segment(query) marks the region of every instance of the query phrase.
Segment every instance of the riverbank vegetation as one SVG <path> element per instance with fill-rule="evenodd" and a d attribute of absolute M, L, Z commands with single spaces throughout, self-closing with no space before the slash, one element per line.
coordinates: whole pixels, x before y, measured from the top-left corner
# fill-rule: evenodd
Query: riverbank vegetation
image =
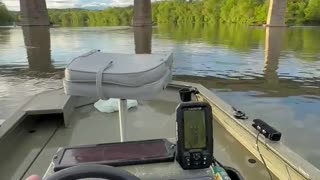
<path fill-rule="evenodd" d="M 197 0 L 199 1 L 174 0 L 170 1 L 160 1 L 152 3 L 152 20 L 155 25 L 171 23 L 172 24 L 203 24 L 228 23 L 255 25 L 266 24 L 269 2 L 269 0 Z M 127 7 L 114 7 L 103 10 L 68 9 L 49 9 L 49 15 L 51 23 L 64 26 L 107 26 L 130 25 L 132 20 L 133 12 L 132 6 Z M 320 0 L 287 0 L 286 19 L 286 23 L 290 25 L 320 25 Z M 1 15 L 1 10 L 0 12 L 0 22 L 7 22 L 9 17 Z M 6 9 L 4 5 L 0 5 L 0 9 Z M 12 21 L 20 18 L 11 18 Z"/>
<path fill-rule="evenodd" d="M 52 24 L 56 24 L 64 26 L 111 26 L 130 25 L 133 14 L 133 7 L 124 7 L 122 8 L 116 7 L 112 8 L 109 8 L 105 10 L 99 11 L 79 9 L 49 9 L 48 14 L 49 12 L 50 21 Z"/>
<path fill-rule="evenodd" d="M 152 20 L 155 25 L 171 23 L 172 24 L 214 24 L 218 22 L 223 23 L 231 23 L 253 25 L 266 24 L 269 2 L 268 0 L 205 0 L 188 2 L 184 0 L 172 0 L 170 1 L 163 1 L 152 3 Z M 51 22 L 54 24 L 77 26 L 87 25 L 90 26 L 101 26 L 130 25 L 132 20 L 133 12 L 132 6 L 122 8 L 116 7 L 107 9 L 100 11 L 92 11 L 80 9 L 64 10 L 50 10 L 49 13 Z M 287 0 L 286 19 L 286 23 L 292 25 L 299 25 L 320 24 L 320 0 Z"/>
<path fill-rule="evenodd" d="M 14 20 L 13 16 L 7 9 L 4 3 L 0 2 L 0 25 L 8 25 L 12 24 L 12 23 Z"/>

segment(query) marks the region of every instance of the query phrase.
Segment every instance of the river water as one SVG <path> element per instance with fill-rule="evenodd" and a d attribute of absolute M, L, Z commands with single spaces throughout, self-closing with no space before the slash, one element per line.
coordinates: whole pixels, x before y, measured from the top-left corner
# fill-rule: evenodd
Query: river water
<path fill-rule="evenodd" d="M 320 27 L 298 27 L 265 29 L 260 27 L 249 27 L 232 25 L 192 26 L 180 26 L 164 25 L 157 28 L 149 29 L 134 29 L 127 27 L 96 27 L 64 28 L 28 27 L 22 28 L 0 27 L 0 119 L 5 120 L 19 107 L 24 100 L 34 94 L 49 89 L 55 89 L 62 86 L 63 68 L 73 58 L 92 49 L 100 49 L 105 52 L 136 53 L 163 52 L 173 50 L 175 59 L 174 64 L 175 79 L 201 83 L 215 92 L 226 101 L 237 108 L 243 110 L 252 118 L 260 118 L 271 124 L 283 133 L 282 141 L 299 154 L 319 168 L 320 168 L 320 99 Z"/>

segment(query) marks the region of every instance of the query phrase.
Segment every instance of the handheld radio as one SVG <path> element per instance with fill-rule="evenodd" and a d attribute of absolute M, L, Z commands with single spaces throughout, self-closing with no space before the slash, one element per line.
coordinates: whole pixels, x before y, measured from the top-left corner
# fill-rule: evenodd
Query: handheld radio
<path fill-rule="evenodd" d="M 200 102 L 183 102 L 178 106 L 176 111 L 177 131 L 177 153 L 176 158 L 179 163 L 183 169 L 198 169 L 207 168 L 211 165 L 212 161 L 213 153 L 213 145 L 212 114 L 211 107 L 208 103 Z"/>

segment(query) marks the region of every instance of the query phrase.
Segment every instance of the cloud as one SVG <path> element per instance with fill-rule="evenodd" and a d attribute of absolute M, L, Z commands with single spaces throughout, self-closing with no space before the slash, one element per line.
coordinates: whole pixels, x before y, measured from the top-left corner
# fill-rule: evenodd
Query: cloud
<path fill-rule="evenodd" d="M 46 0 L 47 7 L 50 8 L 59 8 L 57 9 L 64 8 L 79 8 L 98 9 L 103 9 L 107 7 L 111 7 L 118 6 L 122 7 L 126 6 L 133 5 L 134 0 Z M 5 4 L 9 10 L 13 10 L 18 11 L 20 10 L 19 0 L 0 0 L 0 2 L 6 3 Z M 153 1 L 160 1 L 158 0 L 150 0 Z"/>
<path fill-rule="evenodd" d="M 49 8 L 84 8 L 97 7 L 104 8 L 110 6 L 126 6 L 131 5 L 133 4 L 133 0 L 46 0 L 47 6 Z M 0 2 L 2 1 L 6 5 L 8 9 L 12 10 L 16 10 L 16 11 L 20 10 L 19 0 L 0 0 Z"/>
<path fill-rule="evenodd" d="M 133 0 L 112 0 L 112 3 L 111 1 L 110 6 L 128 6 L 133 4 Z"/>
<path fill-rule="evenodd" d="M 19 1 L 17 0 L 0 0 L 0 1 L 4 3 L 8 9 L 13 10 L 18 10 L 19 8 Z"/>
<path fill-rule="evenodd" d="M 112 1 L 111 0 L 107 1 L 109 0 L 81 0 L 81 1 L 78 5 L 78 7 L 82 8 L 93 9 L 103 9 L 109 6 Z"/>
<path fill-rule="evenodd" d="M 80 2 L 79 1 L 81 0 L 46 0 L 47 7 L 50 8 L 76 8 Z"/>

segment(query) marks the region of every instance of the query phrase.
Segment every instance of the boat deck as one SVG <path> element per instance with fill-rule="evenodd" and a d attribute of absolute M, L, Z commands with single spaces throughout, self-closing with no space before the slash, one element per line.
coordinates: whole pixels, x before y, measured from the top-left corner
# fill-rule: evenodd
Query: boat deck
<path fill-rule="evenodd" d="M 118 113 L 102 113 L 97 111 L 92 104 L 77 107 L 71 116 L 70 122 L 66 128 L 63 124 L 63 116 L 60 114 L 53 115 L 29 116 L 24 120 L 0 141 L 0 171 L 1 179 L 23 179 L 32 174 L 44 175 L 50 164 L 52 158 L 59 147 L 92 144 L 115 142 L 119 142 L 120 138 Z M 125 123 L 128 141 L 137 140 L 163 138 L 175 138 L 176 134 L 175 129 L 175 109 L 180 101 L 177 89 L 173 88 L 168 88 L 154 100 L 150 101 L 139 101 L 138 107 L 130 109 L 128 113 L 128 118 Z M 218 123 L 214 122 L 214 156 L 225 165 L 236 168 L 244 176 L 246 180 L 269 179 L 268 174 L 264 166 L 237 141 L 227 132 Z M 256 163 L 249 163 L 248 159 L 255 159 Z"/>

